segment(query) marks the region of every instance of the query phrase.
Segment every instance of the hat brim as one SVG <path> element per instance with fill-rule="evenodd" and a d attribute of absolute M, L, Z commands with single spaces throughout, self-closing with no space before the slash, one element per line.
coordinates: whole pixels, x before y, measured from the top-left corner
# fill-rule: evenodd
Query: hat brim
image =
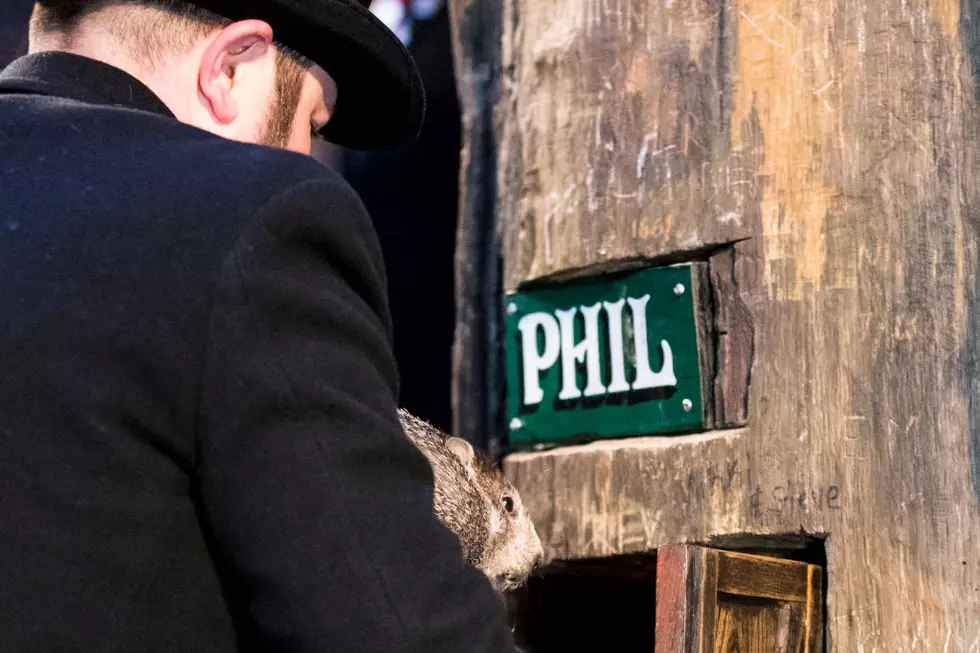
<path fill-rule="evenodd" d="M 336 107 L 330 120 L 320 133 L 327 140 L 338 145 L 361 150 L 390 150 L 406 145 L 416 138 L 422 126 L 425 101 L 421 78 L 407 49 L 385 25 L 366 8 L 352 0 L 192 0 L 198 5 L 233 20 L 252 18 L 264 20 L 272 26 L 276 40 L 301 54 L 325 70 L 336 82 L 338 94 Z"/>

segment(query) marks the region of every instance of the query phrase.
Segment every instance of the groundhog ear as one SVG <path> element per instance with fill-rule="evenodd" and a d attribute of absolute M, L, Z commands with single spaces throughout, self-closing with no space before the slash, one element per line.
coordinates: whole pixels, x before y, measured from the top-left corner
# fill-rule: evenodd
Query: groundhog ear
<path fill-rule="evenodd" d="M 450 450 L 460 461 L 466 467 L 471 467 L 475 457 L 475 452 L 472 446 L 466 441 L 457 437 L 451 437 L 447 439 L 446 444 Z"/>

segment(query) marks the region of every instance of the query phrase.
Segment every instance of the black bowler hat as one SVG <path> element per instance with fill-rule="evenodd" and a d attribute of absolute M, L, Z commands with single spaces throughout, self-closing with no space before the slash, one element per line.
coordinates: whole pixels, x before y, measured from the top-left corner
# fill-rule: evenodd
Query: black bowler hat
<path fill-rule="evenodd" d="M 336 109 L 329 122 L 320 132 L 324 138 L 339 145 L 362 150 L 378 150 L 393 149 L 408 143 L 416 137 L 421 127 L 424 110 L 424 93 L 420 76 L 407 50 L 393 33 L 368 10 L 369 0 L 188 0 L 193 4 L 212 11 L 230 20 L 262 19 L 272 26 L 275 39 L 322 67 L 336 81 L 338 92 Z"/>

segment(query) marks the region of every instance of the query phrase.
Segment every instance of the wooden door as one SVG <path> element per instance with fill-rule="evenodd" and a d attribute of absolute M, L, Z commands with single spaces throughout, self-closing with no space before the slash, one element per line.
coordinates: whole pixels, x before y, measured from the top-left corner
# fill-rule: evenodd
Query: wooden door
<path fill-rule="evenodd" d="M 821 653 L 823 640 L 822 575 L 820 567 L 800 562 L 722 551 L 696 546 L 671 546 L 658 549 L 655 653 Z"/>

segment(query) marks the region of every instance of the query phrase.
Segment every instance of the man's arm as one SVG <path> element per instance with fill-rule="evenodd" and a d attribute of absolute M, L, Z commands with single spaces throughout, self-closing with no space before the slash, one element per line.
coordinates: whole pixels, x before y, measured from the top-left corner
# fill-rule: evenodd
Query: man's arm
<path fill-rule="evenodd" d="M 464 565 L 456 539 L 434 518 L 431 468 L 402 432 L 396 413 L 396 367 L 392 356 L 380 252 L 368 216 L 352 191 L 339 180 L 322 179 L 301 183 L 269 203 L 223 265 L 215 298 L 200 410 L 199 467 L 203 520 L 247 649 L 292 652 L 500 653 L 509 646 L 502 605 L 481 573 Z"/>

